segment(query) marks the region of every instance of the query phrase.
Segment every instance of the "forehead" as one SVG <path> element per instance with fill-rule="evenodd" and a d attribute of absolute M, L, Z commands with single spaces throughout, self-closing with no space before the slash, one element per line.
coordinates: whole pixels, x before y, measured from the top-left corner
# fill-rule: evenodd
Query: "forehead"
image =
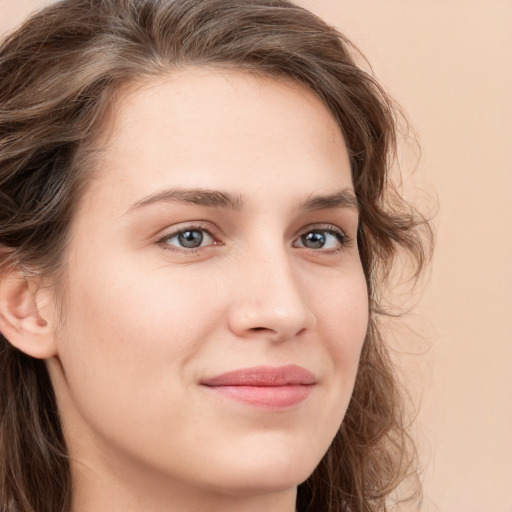
<path fill-rule="evenodd" d="M 134 194 L 150 193 L 161 188 L 175 186 L 231 189 L 235 193 L 258 188 L 265 179 L 271 179 L 274 186 L 291 187 L 305 178 L 320 192 L 351 185 L 350 166 L 342 133 L 331 114 L 319 98 L 303 85 L 246 72 L 205 68 L 188 68 L 133 84 L 119 94 L 109 115 L 101 141 L 100 182 L 106 182 L 118 191 L 130 183 Z"/>

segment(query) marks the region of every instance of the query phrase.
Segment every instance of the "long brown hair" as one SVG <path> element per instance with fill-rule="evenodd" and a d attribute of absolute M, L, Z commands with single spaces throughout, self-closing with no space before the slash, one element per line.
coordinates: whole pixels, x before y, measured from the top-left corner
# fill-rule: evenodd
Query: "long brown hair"
<path fill-rule="evenodd" d="M 326 104 L 343 132 L 351 160 L 354 187 L 361 209 L 358 243 L 369 290 L 370 320 L 352 399 L 343 422 L 329 450 L 309 479 L 298 487 L 298 511 L 371 512 L 388 510 L 387 499 L 407 474 L 414 474 L 414 456 L 405 427 L 402 402 L 386 346 L 380 334 L 379 317 L 385 313 L 380 301 L 389 272 L 399 253 L 409 255 L 417 276 L 428 258 L 430 244 L 428 223 L 401 198 L 389 179 L 389 170 L 396 148 L 396 109 L 373 77 L 355 64 L 356 51 L 343 35 L 309 12 L 284 0 L 65 0 L 38 12 L 0 46 L 0 269 L 15 265 L 28 272 L 54 276 L 61 268 L 74 207 L 90 175 L 91 149 L 110 101 L 121 86 L 140 78 L 160 75 L 186 65 L 230 67 L 293 80 L 306 85 Z M 4 512 L 70 512 L 72 500 L 70 464 L 59 421 L 58 410 L 45 362 L 21 353 L 0 334 L 0 510 Z"/>

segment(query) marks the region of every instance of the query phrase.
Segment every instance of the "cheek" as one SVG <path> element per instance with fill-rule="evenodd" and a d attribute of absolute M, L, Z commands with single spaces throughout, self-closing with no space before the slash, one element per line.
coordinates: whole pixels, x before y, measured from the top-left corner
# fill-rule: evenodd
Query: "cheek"
<path fill-rule="evenodd" d="M 344 272 L 342 276 L 328 281 L 329 286 L 321 288 L 312 289 L 311 293 L 314 298 L 315 312 L 320 328 L 328 330 L 328 339 L 343 338 L 348 345 L 358 344 L 365 337 L 368 324 L 369 312 L 368 292 L 365 277 L 361 267 L 354 264 L 351 268 Z"/>
<path fill-rule="evenodd" d="M 150 389 L 168 389 L 172 384 L 172 378 L 179 378 L 182 365 L 195 351 L 202 332 L 210 327 L 210 320 L 215 313 L 206 308 L 200 309 L 191 292 L 179 282 L 162 282 L 162 277 L 135 271 L 124 271 L 123 266 L 118 264 L 115 271 L 88 272 L 86 267 L 73 274 L 74 281 L 69 283 L 65 306 L 64 324 L 61 335 L 59 353 L 71 393 L 76 396 L 76 401 L 92 402 L 94 396 L 107 407 L 109 395 L 116 392 L 116 401 L 136 400 L 139 395 L 150 395 Z"/>
<path fill-rule="evenodd" d="M 369 313 L 366 282 L 363 272 L 355 267 L 354 271 L 344 275 L 342 279 L 332 279 L 338 285 L 313 293 L 317 322 L 317 335 L 325 352 L 323 373 L 325 377 L 321 384 L 321 392 L 317 410 L 313 414 L 315 425 L 315 435 L 311 437 L 311 444 L 315 443 L 316 453 L 324 454 L 342 423 L 352 395 L 358 370 L 361 351 L 367 333 Z"/>
<path fill-rule="evenodd" d="M 330 288 L 329 293 L 317 298 L 317 317 L 321 336 L 324 340 L 334 368 L 332 374 L 337 379 L 341 390 L 352 390 L 358 367 L 361 350 L 367 333 L 369 316 L 366 281 L 362 269 L 352 273 L 348 278 L 343 280 L 342 286 Z"/>
<path fill-rule="evenodd" d="M 65 407 L 64 420 L 71 432 L 82 431 L 81 441 L 73 435 L 73 442 L 81 444 L 77 452 L 86 453 L 88 439 L 101 438 L 105 449 L 111 446 L 123 446 L 127 452 L 140 455 L 152 437 L 165 441 L 183 438 L 180 425 L 187 425 L 186 410 L 195 406 L 190 400 L 191 393 L 190 362 L 196 357 L 219 315 L 202 300 L 198 305 L 197 288 L 191 283 L 187 286 L 175 277 L 172 284 L 159 274 L 153 277 L 150 273 L 124 272 L 122 265 L 118 265 L 115 272 L 95 273 L 83 272 L 74 274 L 74 282 L 69 284 L 59 354 L 64 374 L 59 405 Z"/>
<path fill-rule="evenodd" d="M 78 404 L 82 402 L 90 409 L 102 404 L 102 408 L 109 408 L 108 401 L 115 392 L 117 402 L 126 400 L 126 404 L 139 399 L 150 409 L 158 410 L 160 392 L 174 397 L 176 390 L 186 392 L 182 385 L 191 381 L 191 364 L 225 319 L 222 308 L 226 305 L 218 299 L 222 275 L 218 279 L 208 278 L 205 272 L 178 270 L 146 260 L 116 256 L 106 259 L 106 265 L 96 265 L 93 258 L 84 259 L 68 273 L 73 278 L 68 283 L 65 301 L 64 329 L 62 333 L 59 352 L 70 392 Z M 98 404 L 93 403 L 94 395 L 99 395 Z"/>
<path fill-rule="evenodd" d="M 207 303 L 211 293 L 198 294 L 202 283 L 193 282 L 188 274 L 167 271 L 161 268 L 151 269 L 128 262 L 123 265 L 123 258 L 116 258 L 110 265 L 106 264 L 103 268 L 83 266 L 78 272 L 74 272 L 74 281 L 69 284 L 69 293 L 66 303 L 67 310 L 66 323 L 77 331 L 70 336 L 83 333 L 89 337 L 89 342 L 92 346 L 99 345 L 103 350 L 134 349 L 138 346 L 149 356 L 151 347 L 137 341 L 152 337 L 155 348 L 161 342 L 167 348 L 187 343 L 193 332 L 201 323 L 198 319 L 200 315 L 203 322 L 207 322 L 209 309 Z"/>

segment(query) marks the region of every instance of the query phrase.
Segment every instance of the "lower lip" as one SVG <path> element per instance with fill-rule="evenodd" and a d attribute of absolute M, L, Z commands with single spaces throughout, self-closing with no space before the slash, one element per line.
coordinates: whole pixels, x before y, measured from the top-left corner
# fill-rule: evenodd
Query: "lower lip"
<path fill-rule="evenodd" d="M 288 408 L 298 404 L 306 399 L 312 390 L 313 385 L 295 385 L 273 386 L 227 386 L 208 386 L 208 388 L 230 399 L 258 407 L 266 408 L 275 410 Z"/>

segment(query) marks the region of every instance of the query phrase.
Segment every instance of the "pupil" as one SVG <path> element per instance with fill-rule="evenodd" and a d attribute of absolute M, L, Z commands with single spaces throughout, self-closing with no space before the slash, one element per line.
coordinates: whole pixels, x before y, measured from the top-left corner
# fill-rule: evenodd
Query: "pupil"
<path fill-rule="evenodd" d="M 304 246 L 311 248 L 322 248 L 326 242 L 326 238 L 324 234 L 320 232 L 310 232 L 303 237 L 303 242 Z"/>
<path fill-rule="evenodd" d="M 185 231 L 179 234 L 178 237 L 179 242 L 183 247 L 188 248 L 196 248 L 200 246 L 203 240 L 203 232 L 196 230 L 188 230 L 190 231 Z"/>

